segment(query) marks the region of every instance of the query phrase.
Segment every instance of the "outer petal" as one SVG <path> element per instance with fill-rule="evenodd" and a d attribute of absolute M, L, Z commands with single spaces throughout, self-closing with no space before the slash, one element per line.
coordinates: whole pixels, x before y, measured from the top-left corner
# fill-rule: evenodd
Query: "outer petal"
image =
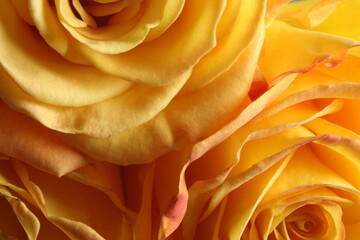
<path fill-rule="evenodd" d="M 95 66 L 105 72 L 138 83 L 158 86 L 171 84 L 189 74 L 200 59 L 216 45 L 216 28 L 222 13 L 225 6 L 225 1 L 200 2 L 195 3 L 185 4 L 183 11 L 171 28 L 154 41 L 150 41 L 140 45 L 132 50 L 122 54 L 109 55 L 99 53 L 81 44 L 74 40 L 72 42 L 79 52 L 84 56 Z"/>
<path fill-rule="evenodd" d="M 260 67 L 266 79 L 270 81 L 274 79 L 281 74 L 291 71 L 302 72 L 306 72 L 321 62 L 323 62 L 328 66 L 335 66 L 343 59 L 346 52 L 351 47 L 359 44 L 358 41 L 333 35 L 306 30 L 298 29 L 284 23 L 275 20 L 274 22 L 267 31 L 267 39 L 265 51 L 259 62 Z"/>
<path fill-rule="evenodd" d="M 86 164 L 90 160 L 85 155 L 62 141 L 55 133 L 31 119 L 8 108 L 4 103 L 0 102 L 0 115 L 5 117 L 0 117 L 0 152 L 14 158 L 20 159 L 25 162 L 37 168 L 55 175 L 60 176 L 76 169 Z"/>
<path fill-rule="evenodd" d="M 72 239 L 115 239 L 119 238 L 124 239 L 131 239 L 131 228 L 125 216 L 113 203 L 106 195 L 97 190 L 65 178 L 58 178 L 44 173 L 24 165 L 19 162 L 13 162 L 13 166 L 21 180 L 41 211 L 49 221 L 53 223 Z"/>
<path fill-rule="evenodd" d="M 111 98 L 122 93 L 131 87 L 131 83 L 116 77 L 102 73 L 92 67 L 71 63 L 64 59 L 54 51 L 25 23 L 16 14 L 9 1 L 5 0 L 0 2 L 0 36 L 2 40 L 0 44 L 0 60 L 3 69 L 9 74 L 21 90 L 33 97 L 43 102 L 63 106 L 81 106 L 91 104 Z"/>
<path fill-rule="evenodd" d="M 357 10 L 360 6 L 359 1 L 353 0 L 343 0 L 337 7 L 333 14 L 332 14 L 320 25 L 313 30 L 315 30 L 342 36 L 355 39 L 360 41 L 360 20 L 358 17 L 358 12 Z"/>
<path fill-rule="evenodd" d="M 252 46 L 247 49 L 237 61 L 232 68 L 212 83 L 198 91 L 175 99 L 161 112 L 148 122 L 136 128 L 131 129 L 121 134 L 105 139 L 97 139 L 79 135 L 60 135 L 67 141 L 94 157 L 121 164 L 142 163 L 150 161 L 159 156 L 167 152 L 181 147 L 190 142 L 195 142 L 204 136 L 208 136 L 233 118 L 233 117 L 239 110 L 241 103 L 245 97 L 250 86 L 256 66 L 256 61 L 261 47 L 263 31 L 258 38 L 256 38 Z"/>
<path fill-rule="evenodd" d="M 333 13 L 337 6 L 340 0 L 316 0 L 314 1 L 298 1 L 288 4 L 281 8 L 277 16 L 278 19 L 287 20 L 294 20 L 298 23 L 303 27 L 308 28 L 312 28 L 320 24 L 328 17 Z"/>

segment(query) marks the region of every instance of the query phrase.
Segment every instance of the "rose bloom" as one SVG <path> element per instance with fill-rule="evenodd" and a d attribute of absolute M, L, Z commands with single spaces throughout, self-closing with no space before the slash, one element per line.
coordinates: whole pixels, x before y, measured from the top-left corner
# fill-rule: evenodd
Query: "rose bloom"
<path fill-rule="evenodd" d="M 359 0 L 252 1 L 248 0 L 166 1 L 59 0 L 39 1 L 0 0 L 0 209 L 0 239 L 134 239 L 141 240 L 164 239 L 221 239 L 357 239 L 360 234 L 360 63 L 360 21 L 358 17 Z"/>

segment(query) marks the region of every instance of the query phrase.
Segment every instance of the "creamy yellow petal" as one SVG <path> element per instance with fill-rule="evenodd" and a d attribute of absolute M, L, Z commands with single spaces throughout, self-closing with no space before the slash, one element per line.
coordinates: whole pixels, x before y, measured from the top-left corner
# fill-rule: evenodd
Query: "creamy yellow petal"
<path fill-rule="evenodd" d="M 0 70 L 1 82 L 0 91 L 4 100 L 9 105 L 24 113 L 33 117 L 49 128 L 68 133 L 81 133 L 96 137 L 107 137 L 137 126 L 151 119 L 169 103 L 179 90 L 186 79 L 184 79 L 171 85 L 162 87 L 154 87 L 141 85 L 137 85 L 124 93 L 105 101 L 90 105 L 81 107 L 64 107 L 51 105 L 37 101 L 21 91 L 8 75 Z M 116 105 L 116 111 L 113 110 Z"/>
<path fill-rule="evenodd" d="M 359 91 L 360 87 L 360 83 L 348 82 L 343 82 L 339 83 L 325 85 L 319 85 L 314 87 L 307 90 L 302 91 L 298 92 L 286 97 L 258 115 L 252 122 L 253 123 L 257 122 L 278 112 L 286 108 L 305 101 L 310 100 L 321 98 L 335 98 L 358 99 L 360 96 Z"/>
<path fill-rule="evenodd" d="M 166 1 L 161 20 L 159 24 L 160 25 L 154 26 L 156 27 L 151 28 L 145 39 L 145 42 L 153 40 L 159 36 L 168 29 L 171 25 L 171 24 L 175 22 L 178 17 L 181 13 L 184 5 L 186 1 L 184 0 L 180 0 L 178 1 Z"/>
<path fill-rule="evenodd" d="M 360 2 L 356 0 L 343 0 L 337 7 L 333 14 L 330 15 L 321 25 L 317 26 L 314 30 L 333 34 L 346 37 L 352 38 L 360 41 L 360 20 L 358 17 L 358 12 L 357 10 L 360 6 Z"/>
<path fill-rule="evenodd" d="M 320 24 L 335 11 L 336 7 L 340 0 L 309 0 L 307 1 L 300 1 L 292 2 L 282 7 L 278 13 L 277 18 L 283 20 L 294 20 L 303 27 L 308 28 L 312 28 Z"/>
<path fill-rule="evenodd" d="M 35 33 L 23 22 L 18 18 L 6 0 L 1 2 L 0 14 L 1 22 L 0 35 L 3 40 L 0 44 L 0 57 L 2 66 L 12 77 L 13 81 L 25 92 L 31 96 L 43 102 L 64 106 L 79 106 L 91 104 L 111 98 L 128 90 L 133 84 L 119 78 L 105 74 L 91 67 L 74 64 L 65 60 L 43 42 L 39 36 Z M 16 58 L 12 57 L 16 54 Z"/>
<path fill-rule="evenodd" d="M 262 38 L 263 26 L 262 22 L 264 14 L 265 3 L 256 1 L 243 2 L 237 1 L 228 1 L 217 29 L 217 44 L 215 48 L 202 58 L 198 64 L 195 67 L 190 77 L 180 94 L 185 94 L 205 86 L 210 83 L 230 68 L 248 47 L 253 47 L 251 43 L 258 41 L 254 38 Z M 245 24 L 250 21 L 253 24 Z"/>
<path fill-rule="evenodd" d="M 70 6 L 62 1 L 55 1 L 58 14 L 66 18 L 60 19 L 63 25 L 75 39 L 79 41 L 94 50 L 101 53 L 110 54 L 116 54 L 120 53 L 125 52 L 134 48 L 138 45 L 143 42 L 150 30 L 150 29 L 159 25 L 164 11 L 165 11 L 166 1 L 164 0 L 148 0 L 142 4 L 143 8 L 142 15 L 136 25 L 129 31 L 122 35 L 116 36 L 112 39 L 107 39 L 107 41 L 103 41 L 95 40 L 92 36 L 86 37 L 82 36 L 77 30 L 76 28 L 86 27 L 86 24 L 75 17 L 71 10 Z M 68 6 L 69 11 L 62 15 L 63 6 Z M 85 26 L 80 25 L 80 22 L 85 24 Z M 123 26 L 119 25 L 116 27 L 120 28 Z M 79 23 L 75 23 L 76 19 Z M 106 32 L 103 34 L 107 35 Z M 72 17 L 72 16 L 76 18 L 74 19 Z"/>
<path fill-rule="evenodd" d="M 328 66 L 336 66 L 344 58 L 345 54 L 349 48 L 359 44 L 358 41 L 333 35 L 295 28 L 285 23 L 274 21 L 268 29 L 266 34 L 267 40 L 265 50 L 263 55 L 259 60 L 260 67 L 265 77 L 269 81 L 271 81 L 278 76 L 286 72 L 306 72 L 323 61 Z"/>
<path fill-rule="evenodd" d="M 317 184 L 330 184 L 338 186 L 342 186 L 350 188 L 352 187 L 351 183 L 347 182 L 337 171 L 334 171 L 338 169 L 329 166 L 329 161 L 322 161 L 324 155 L 318 155 L 318 151 L 312 151 L 313 145 L 308 145 L 297 150 L 292 159 L 287 166 L 279 178 L 274 184 L 269 191 L 267 198 L 281 194 L 291 189 L 301 186 L 309 186 Z"/>
<path fill-rule="evenodd" d="M 73 6 L 76 10 L 80 16 L 83 21 L 89 26 L 93 28 L 95 28 L 97 27 L 97 23 L 96 22 L 93 18 L 84 8 L 79 0 L 73 0 L 72 2 Z"/>
<path fill-rule="evenodd" d="M 268 0 L 267 3 L 267 14 L 270 14 L 274 12 L 289 2 L 291 1 L 289 0 Z"/>
<path fill-rule="evenodd" d="M 72 42 L 79 52 L 83 55 L 95 66 L 103 71 L 123 78 L 133 82 L 141 83 L 151 85 L 166 85 L 183 78 L 183 76 L 188 74 L 201 58 L 211 49 L 215 46 L 216 34 L 216 27 L 225 5 L 225 1 L 201 2 L 185 4 L 183 11 L 168 31 L 163 34 L 154 41 L 150 41 L 140 45 L 132 50 L 122 54 L 109 55 L 99 53 L 75 41 Z"/>

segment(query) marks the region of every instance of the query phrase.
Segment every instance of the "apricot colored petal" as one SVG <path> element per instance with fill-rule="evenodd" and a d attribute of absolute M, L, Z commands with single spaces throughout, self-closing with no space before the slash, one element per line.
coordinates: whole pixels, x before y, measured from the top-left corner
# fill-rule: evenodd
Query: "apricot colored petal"
<path fill-rule="evenodd" d="M 161 217 L 157 239 L 167 239 L 179 226 L 182 222 L 188 206 L 188 193 L 185 178 L 185 172 L 188 166 L 188 161 L 189 147 L 185 147 L 180 151 L 173 151 L 157 159 L 154 163 L 156 164 L 154 184 L 154 190 L 158 205 L 159 213 Z M 167 192 L 163 190 L 167 188 Z"/>
<path fill-rule="evenodd" d="M 251 229 L 250 238 L 259 235 L 264 238 L 267 238 L 284 220 L 286 224 L 286 232 L 292 239 L 295 235 L 301 238 L 308 237 L 322 237 L 325 239 L 344 239 L 344 226 L 342 222 L 342 210 L 340 205 L 346 205 L 348 202 L 344 199 L 335 196 L 325 189 L 318 189 L 311 192 L 300 193 L 296 196 L 285 200 L 279 199 L 278 202 L 273 202 L 273 205 L 258 215 L 254 214 L 253 220 L 255 220 Z M 309 231 L 304 225 L 305 222 L 313 222 L 313 231 Z"/>
<path fill-rule="evenodd" d="M 57 12 L 61 16 L 60 20 L 65 29 L 77 40 L 97 52 L 107 54 L 119 54 L 131 50 L 144 41 L 151 28 L 153 28 L 159 25 L 164 12 L 167 0 L 150 0 L 143 4 L 143 13 L 136 25 L 127 32 L 121 35 L 115 36 L 105 41 L 99 40 L 95 40 L 91 34 L 88 36 L 83 36 L 76 28 L 86 27 L 86 24 L 78 19 L 76 17 L 73 13 L 69 4 L 62 1 L 56 0 Z M 122 28 L 122 25 L 118 23 L 118 28 Z M 63 9 L 68 9 L 68 11 L 64 13 Z M 77 20 L 80 21 L 79 23 L 73 22 Z M 101 35 L 106 35 L 106 31 L 105 33 Z M 79 24 L 85 24 L 84 26 Z"/>
<path fill-rule="evenodd" d="M 7 0 L 1 2 L 0 12 L 1 26 L 0 35 L 3 40 L 0 44 L 0 57 L 2 66 L 7 73 L 11 76 L 21 90 L 42 102 L 63 106 L 80 106 L 92 104 L 111 98 L 128 90 L 133 84 L 119 78 L 105 74 L 91 67 L 82 65 L 74 64 L 64 59 L 50 48 L 16 15 L 10 4 Z M 16 58 L 12 57 L 16 54 Z"/>
<path fill-rule="evenodd" d="M 3 195 L 4 194 L 0 193 L 0 205 L 2 213 L 2 216 L 7 216 L 1 218 L 0 221 L 1 232 L 0 233 L 1 238 L 6 239 L 27 239 L 27 236 L 17 217 L 9 203 Z"/>
<path fill-rule="evenodd" d="M 84 9 L 79 0 L 72 0 L 72 3 L 74 7 L 80 16 L 87 25 L 93 28 L 95 28 L 97 27 L 97 23 L 96 22 L 90 14 Z"/>
<path fill-rule="evenodd" d="M 325 214 L 327 221 L 323 218 L 322 222 L 323 226 L 327 226 L 327 232 L 321 231 L 325 234 L 330 234 L 340 226 L 341 233 L 342 223 L 346 226 L 359 221 L 359 217 L 353 213 L 359 211 L 359 203 L 360 198 L 359 191 L 350 186 L 346 183 L 343 185 L 336 185 L 336 183 L 343 182 L 335 173 L 325 167 L 321 170 L 329 172 L 331 176 L 335 178 L 334 184 L 329 183 L 323 184 L 313 184 L 309 185 L 303 184 L 297 179 L 290 177 L 290 182 L 294 183 L 294 186 L 298 185 L 298 187 L 288 189 L 284 192 L 274 191 L 269 191 L 269 194 L 264 198 L 264 202 L 255 211 L 252 218 L 252 224 L 255 221 L 259 221 L 266 226 L 269 222 L 271 226 L 266 230 L 262 227 L 258 225 L 261 228 L 263 228 L 262 232 L 271 231 L 290 213 L 294 215 L 293 211 L 300 207 L 308 205 L 319 206 L 327 203 L 339 206 L 341 207 L 340 217 L 342 214 L 342 220 L 333 221 L 331 214 Z M 275 189 L 285 183 L 279 181 L 284 180 L 280 177 L 274 186 Z M 314 175 L 308 175 L 309 170 L 307 168 L 305 175 L 307 180 L 311 180 Z M 294 165 L 289 164 L 288 166 L 291 170 Z M 273 195 L 273 193 L 280 193 L 277 195 Z M 296 215 L 289 218 L 296 217 Z M 252 230 L 257 230 L 253 228 Z"/>
<path fill-rule="evenodd" d="M 360 221 L 358 222 L 354 222 L 356 223 L 350 224 L 345 226 L 346 231 L 346 235 L 347 239 L 354 240 L 359 236 L 360 222 Z"/>
<path fill-rule="evenodd" d="M 251 179 L 246 179 L 244 183 L 237 187 L 232 193 L 228 195 L 227 200 L 227 208 L 224 214 L 223 220 L 221 223 L 221 227 L 220 236 L 225 236 L 230 239 L 236 239 L 242 236 L 245 230 L 245 227 L 250 219 L 254 211 L 261 200 L 274 182 L 279 176 L 288 162 L 291 157 L 291 154 L 282 161 L 270 168 L 259 176 L 255 178 Z"/>
<path fill-rule="evenodd" d="M 5 187 L 1 186 L 0 187 L 0 196 L 5 197 L 6 199 L 10 205 L 23 229 L 26 233 L 26 235 L 29 240 L 33 240 L 37 239 L 40 227 L 40 224 L 38 220 L 34 214 L 30 211 L 22 201 L 15 196 L 12 195 Z M 8 217 L 10 216 L 7 214 L 2 216 L 6 219 L 9 221 Z M 17 221 L 16 220 L 12 222 L 9 222 L 10 225 L 15 225 Z M 16 231 L 17 233 L 18 234 L 24 232 L 20 229 Z M 9 230 L 3 227 L 2 225 L 2 230 Z M 3 234 L 5 233 L 0 233 L 0 237 Z M 5 238 L 6 240 L 6 235 Z"/>
<path fill-rule="evenodd" d="M 261 153 L 263 157 L 257 156 L 255 149 L 246 148 L 243 152 L 246 156 L 241 158 L 241 164 L 238 164 L 240 159 L 238 153 L 245 143 L 253 139 L 262 138 L 286 131 L 287 130 L 303 124 L 317 118 L 338 110 L 341 105 L 339 101 L 335 101 L 321 110 L 305 111 L 302 109 L 293 112 L 288 109 L 272 119 L 272 121 L 264 122 L 267 124 L 259 127 L 264 129 L 255 131 L 254 127 L 249 127 L 250 129 L 243 128 L 235 133 L 221 144 L 212 149 L 199 159 L 192 163 L 187 170 L 187 182 L 190 184 L 197 179 L 209 179 L 198 181 L 191 185 L 189 192 L 189 199 L 188 210 L 183 221 L 184 236 L 189 239 L 193 239 L 196 224 L 204 207 L 206 202 L 210 199 L 216 190 L 232 172 L 242 172 L 257 161 L 249 161 L 250 157 L 256 159 L 261 159 L 267 155 L 269 151 L 275 152 L 280 150 L 285 147 L 283 138 L 268 139 L 266 137 L 261 144 L 263 147 Z M 252 201 L 248 201 L 239 213 L 249 210 Z M 249 142 L 246 146 L 250 145 L 259 148 L 259 142 L 253 143 Z M 286 145 L 293 141 L 297 142 L 296 138 L 291 140 L 287 137 Z M 270 141 L 278 145 L 272 144 L 270 149 L 265 143 Z M 254 190 L 238 191 L 247 194 Z M 199 170 L 206 167 L 207 171 L 203 172 Z M 242 224 L 246 224 L 245 218 L 242 218 Z M 269 180 L 267 177 L 264 184 L 268 184 Z M 275 176 L 272 172 L 268 177 Z M 266 187 L 258 187 L 257 189 L 263 189 Z M 232 204 L 231 197 L 228 204 Z M 217 161 L 220 157 L 223 161 Z M 259 194 L 255 194 L 256 200 Z M 248 131 L 252 131 L 249 135 Z M 275 168 L 280 172 L 279 168 Z M 231 223 L 236 225 L 238 223 Z M 213 211 L 208 209 L 209 212 Z M 251 153 L 250 155 L 245 153 Z M 212 178 L 211 176 L 217 176 Z"/>
<path fill-rule="evenodd" d="M 322 98 L 336 98 L 355 99 L 359 99 L 360 97 L 359 91 L 360 87 L 360 83 L 348 82 L 342 82 L 338 83 L 325 85 L 319 85 L 303 91 L 298 92 L 288 96 L 276 103 L 271 106 L 271 107 L 264 111 L 253 119 L 252 122 L 253 123 L 257 122 L 278 112 L 286 108 L 305 101 L 310 100 Z"/>
<path fill-rule="evenodd" d="M 0 91 L 5 102 L 14 108 L 36 119 L 49 128 L 68 133 L 80 133 L 96 137 L 107 137 L 137 126 L 149 120 L 160 111 L 169 103 L 179 90 L 186 79 L 177 82 L 171 85 L 162 87 L 154 87 L 141 85 L 137 85 L 124 93 L 115 97 L 99 103 L 81 107 L 64 107 L 51 105 L 40 102 L 30 97 L 20 90 L 8 74 L 0 70 L 1 82 Z M 117 111 L 113 110 L 116 105 Z"/>
<path fill-rule="evenodd" d="M 46 218 L 60 228 L 65 234 L 74 239 L 130 239 L 131 233 L 131 228 L 125 216 L 104 193 L 86 185 L 81 184 L 66 178 L 58 178 L 36 170 L 30 167 L 24 165 L 19 162 L 13 162 L 13 166 L 22 182 L 31 195 Z"/>
<path fill-rule="evenodd" d="M 190 77 L 180 94 L 184 94 L 205 86 L 215 80 L 232 66 L 246 49 L 251 46 L 252 43 L 258 41 L 254 39 L 260 37 L 258 33 L 263 31 L 263 19 L 265 7 L 265 3 L 257 1 L 244 2 L 234 1 L 229 1 L 227 4 L 217 30 L 217 46 L 201 59 L 199 63 L 195 67 Z M 253 24 L 244 24 L 247 22 L 251 22 Z"/>
<path fill-rule="evenodd" d="M 88 161 L 86 156 L 65 143 L 57 137 L 55 133 L 39 124 L 35 121 L 24 115 L 17 113 L 9 108 L 4 103 L 0 102 L 0 115 L 5 117 L 0 118 L 0 128 L 2 129 L 0 133 L 0 152 L 25 162 L 34 167 L 58 176 L 61 176 L 82 166 Z"/>
<path fill-rule="evenodd" d="M 351 140 L 344 146 L 334 146 L 330 145 L 316 144 L 312 145 L 312 149 L 315 154 L 321 159 L 326 159 L 326 161 L 323 160 L 323 162 L 327 167 L 331 169 L 344 179 L 351 183 L 354 187 L 359 188 L 360 183 L 356 174 L 354 170 L 360 170 L 360 164 L 357 159 L 357 157 L 359 154 L 359 135 L 351 134 L 358 138 Z M 327 132 L 338 133 L 343 133 L 347 134 L 346 129 L 342 129 L 334 124 L 324 121 L 317 120 L 317 121 L 312 122 L 305 125 L 317 134 L 322 134 L 325 128 Z M 326 156 L 331 153 L 332 158 L 327 158 Z M 352 147 L 350 150 L 348 146 Z M 320 124 L 324 124 L 321 127 Z"/>
<path fill-rule="evenodd" d="M 34 23 L 31 16 L 29 9 L 29 6 L 28 1 L 24 1 L 26 2 L 19 0 L 14 0 L 10 2 L 20 17 L 30 25 L 34 25 Z"/>
<path fill-rule="evenodd" d="M 209 210 L 213 204 L 217 205 L 224 196 L 231 196 L 233 190 L 236 195 L 237 188 L 244 186 L 247 182 L 252 180 L 252 178 L 255 182 L 257 178 L 261 179 L 262 174 L 266 173 L 276 164 L 284 157 L 294 150 L 295 150 L 311 142 L 319 141 L 323 144 L 334 144 L 334 139 L 336 139 L 336 145 L 346 145 L 348 149 L 352 149 L 353 146 L 348 144 L 350 140 L 339 136 L 329 135 L 323 135 L 321 136 L 303 138 L 304 142 L 301 142 L 286 149 L 255 164 L 247 170 L 233 177 L 228 179 L 216 192 L 213 197 L 209 205 Z M 245 229 L 246 221 L 241 224 L 237 225 L 237 222 L 241 219 L 245 217 L 240 214 L 244 211 L 233 211 L 234 208 L 238 208 L 243 205 L 237 203 L 239 198 L 236 198 L 236 202 L 234 199 L 234 205 L 228 208 L 233 210 L 231 210 L 230 215 L 240 215 L 232 218 L 229 216 L 227 216 L 223 219 L 229 220 L 224 226 L 224 232 L 235 239 L 239 237 Z M 251 184 L 250 186 L 252 190 L 248 190 L 246 199 L 248 199 L 248 194 L 258 188 L 252 186 Z M 250 217 L 253 213 L 251 212 L 247 215 Z M 284 170 L 280 176 L 285 172 L 285 168 Z M 230 200 L 228 197 L 228 205 Z M 252 209 L 256 209 L 254 205 Z M 260 196 L 257 193 L 256 197 Z M 245 199 L 244 197 L 239 199 Z M 281 183 L 284 184 L 282 180 Z M 243 191 L 241 193 L 245 194 Z"/>
<path fill-rule="evenodd" d="M 221 126 L 226 125 L 231 120 L 234 115 L 238 114 L 241 103 L 247 95 L 247 91 L 251 84 L 263 37 L 260 36 L 246 52 L 244 52 L 233 67 L 211 84 L 199 90 L 192 93 L 172 100 L 170 104 L 162 111 L 149 121 L 137 127 L 106 139 L 96 139 L 81 135 L 60 135 L 68 142 L 92 156 L 98 159 L 105 159 L 108 161 L 124 165 L 135 163 L 143 163 L 148 162 L 163 154 L 175 149 L 180 148 L 186 144 L 194 142 L 205 136 L 209 136 Z"/>
<path fill-rule="evenodd" d="M 337 35 L 355 39 L 360 41 L 360 20 L 358 17 L 358 12 L 357 10 L 360 6 L 360 2 L 356 0 L 344 0 L 339 4 L 333 14 L 332 14 L 321 24 L 312 30 L 324 32 Z"/>
<path fill-rule="evenodd" d="M 58 240 L 65 239 L 66 235 L 61 232 L 54 224 L 48 221 L 37 207 L 37 203 L 34 200 L 31 195 L 18 177 L 12 166 L 12 163 L 17 160 L 13 159 L 9 159 L 8 161 L 1 161 L 0 166 L 1 171 L 0 176 L 0 185 L 5 187 L 11 191 L 12 195 L 8 192 L 5 197 L 16 200 L 14 204 L 18 205 L 17 219 L 23 221 L 22 228 L 16 231 L 19 234 L 27 232 L 30 233 L 27 235 L 35 235 L 38 237 L 30 237 L 32 236 L 24 237 L 18 237 L 18 239 L 51 239 Z M 11 214 L 5 213 L 2 206 L 2 213 L 8 217 L 1 219 L 5 219 L 8 223 L 13 224 L 18 221 L 14 221 L 10 218 Z M 7 229 L 2 227 L 2 230 Z"/>
<path fill-rule="evenodd" d="M 180 79 L 189 74 L 194 66 L 205 54 L 215 46 L 216 36 L 216 27 L 225 5 L 225 1 L 214 1 L 208 2 L 198 1 L 197 3 L 185 4 L 181 14 L 173 24 L 171 28 L 155 40 L 139 45 L 130 51 L 120 54 L 109 55 L 96 52 L 82 44 L 75 41 L 72 42 L 79 52 L 83 55 L 95 66 L 104 72 L 121 77 L 127 80 L 138 83 L 158 86 L 167 85 Z"/>
<path fill-rule="evenodd" d="M 144 179 L 141 195 L 141 206 L 137 217 L 134 226 L 133 234 L 135 239 L 140 239 L 138 240 L 149 238 L 153 238 L 154 233 L 154 229 L 156 229 L 156 221 L 154 221 L 154 214 L 152 210 L 152 207 L 155 201 L 153 197 L 154 179 L 154 171 L 155 169 L 152 163 L 147 170 Z"/>
<path fill-rule="evenodd" d="M 80 55 L 71 44 L 69 40 L 69 37 L 64 28 L 62 27 L 56 14 L 56 11 L 53 6 L 51 6 L 49 2 L 45 0 L 38 1 L 34 0 L 28 0 L 30 14 L 35 25 L 40 34 L 49 46 L 55 50 L 67 59 L 73 62 L 77 63 L 88 64 L 87 60 Z M 2 11 L 8 8 L 2 7 Z M 9 1 L 2 1 L 6 4 Z"/>
<path fill-rule="evenodd" d="M 359 116 L 353 112 L 358 110 L 360 106 L 360 99 L 346 99 L 344 102 L 344 107 L 338 113 L 331 116 L 326 117 L 325 119 L 331 122 L 358 134 L 360 134 L 360 128 L 358 124 L 357 124 L 359 120 Z"/>
<path fill-rule="evenodd" d="M 62 1 L 60 2 L 57 0 L 54 1 L 56 7 L 60 22 L 62 20 L 67 22 L 70 25 L 76 28 L 78 27 L 79 28 L 86 27 L 87 25 L 84 21 L 80 19 L 76 16 L 75 15 L 73 11 L 69 1 Z"/>
<path fill-rule="evenodd" d="M 84 166 L 74 171 L 68 173 L 66 176 L 73 180 L 89 186 L 104 192 L 121 211 L 128 216 L 128 218 L 134 221 L 136 214 L 125 206 L 123 191 L 122 178 L 121 172 L 118 166 L 105 162 L 97 161 L 93 160 L 90 164 Z"/>
<path fill-rule="evenodd" d="M 183 8 L 186 1 L 185 0 L 182 0 L 178 1 L 166 1 L 164 8 L 162 17 L 160 23 L 156 26 L 150 29 L 150 30 L 145 39 L 145 42 L 148 41 L 154 40 L 167 30 L 176 20 L 181 13 Z"/>
<path fill-rule="evenodd" d="M 315 68 L 315 70 L 325 74 L 338 80 L 339 81 L 359 82 L 360 76 L 360 72 L 357 68 L 360 64 L 360 57 L 352 54 L 352 50 L 355 50 L 360 49 L 360 47 L 355 47 L 349 50 L 349 52 L 344 59 L 340 64 L 333 68 L 330 68 L 323 65 L 320 65 Z"/>
<path fill-rule="evenodd" d="M 268 14 L 272 14 L 273 13 L 277 11 L 275 10 L 277 10 L 292 0 L 268 0 L 267 3 L 266 13 Z"/>
<path fill-rule="evenodd" d="M 313 145 L 307 145 L 301 148 L 296 151 L 293 157 L 279 178 L 273 185 L 267 194 L 266 198 L 263 200 L 265 201 L 270 198 L 283 194 L 290 189 L 300 188 L 304 186 L 325 185 L 341 186 L 344 188 L 354 189 L 355 186 L 353 186 L 347 181 L 333 168 L 328 165 L 329 163 L 323 159 L 323 155 L 317 155 L 318 151 L 313 150 Z M 301 174 L 301 178 L 297 177 L 293 175 L 296 171 Z M 313 166 L 310 172 L 308 166 Z M 287 180 L 284 182 L 285 178 Z"/>
<path fill-rule="evenodd" d="M 311 28 L 315 27 L 320 24 L 336 10 L 337 4 L 342 0 L 318 0 L 314 1 L 298 1 L 288 4 L 281 8 L 279 14 L 278 12 L 277 18 L 283 20 L 294 20 L 304 28 Z"/>
<path fill-rule="evenodd" d="M 260 67 L 265 77 L 269 82 L 285 72 L 306 72 L 322 62 L 329 66 L 336 66 L 344 57 L 349 48 L 360 44 L 358 41 L 338 36 L 295 28 L 275 20 L 267 30 L 267 41 L 264 53 L 259 60 Z M 275 62 L 278 64 L 271 64 Z"/>
<path fill-rule="evenodd" d="M 241 127 L 243 126 L 258 114 L 286 89 L 291 83 L 295 78 L 297 74 L 290 74 L 282 76 L 278 79 L 278 83 L 253 102 L 248 105 L 236 118 L 207 138 L 203 140 L 196 143 L 192 149 L 190 159 L 195 160 L 199 158 L 204 154 L 214 147 L 221 143 L 227 138 L 229 137 Z"/>

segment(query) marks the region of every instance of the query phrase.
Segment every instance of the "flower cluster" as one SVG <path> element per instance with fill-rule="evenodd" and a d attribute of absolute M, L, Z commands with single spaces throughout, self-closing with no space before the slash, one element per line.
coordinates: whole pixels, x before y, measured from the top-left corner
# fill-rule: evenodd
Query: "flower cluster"
<path fill-rule="evenodd" d="M 23 0 L 0 0 L 0 153 L 0 239 L 107 239 L 112 240 L 201 239 L 357 239 L 360 227 L 360 45 L 360 0 L 258 0 Z"/>

